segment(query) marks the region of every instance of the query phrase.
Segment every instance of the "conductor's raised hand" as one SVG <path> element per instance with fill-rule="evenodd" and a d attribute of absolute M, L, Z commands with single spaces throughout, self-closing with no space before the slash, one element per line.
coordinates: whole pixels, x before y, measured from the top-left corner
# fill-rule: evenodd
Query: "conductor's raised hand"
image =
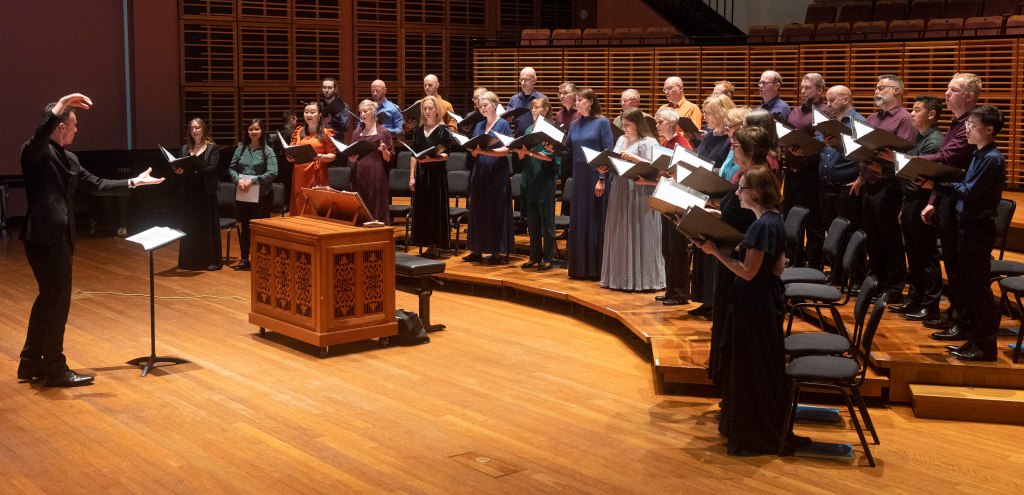
<path fill-rule="evenodd" d="M 93 104 L 90 98 L 80 93 L 74 93 L 62 97 L 51 111 L 56 115 L 61 115 L 67 108 L 72 107 L 84 109 L 89 109 Z"/>
<path fill-rule="evenodd" d="M 137 186 L 153 185 L 162 183 L 165 179 L 164 177 L 158 178 L 151 176 L 152 168 L 150 167 L 133 179 L 134 185 Z M 183 169 L 179 169 L 183 171 Z"/>

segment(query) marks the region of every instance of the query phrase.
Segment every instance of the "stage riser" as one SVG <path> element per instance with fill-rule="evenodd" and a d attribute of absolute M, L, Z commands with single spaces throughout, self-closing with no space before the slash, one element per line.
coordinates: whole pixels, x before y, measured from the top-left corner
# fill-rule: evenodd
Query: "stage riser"
<path fill-rule="evenodd" d="M 1007 424 L 1024 424 L 1024 391 L 988 388 L 958 387 L 911 384 L 909 388 L 913 397 L 913 407 L 915 415 L 919 418 L 939 419 Z"/>

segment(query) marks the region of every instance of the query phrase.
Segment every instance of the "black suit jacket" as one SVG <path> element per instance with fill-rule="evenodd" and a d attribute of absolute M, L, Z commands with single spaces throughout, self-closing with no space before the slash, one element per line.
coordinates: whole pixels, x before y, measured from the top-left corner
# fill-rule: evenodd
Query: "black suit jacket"
<path fill-rule="evenodd" d="M 73 199 L 76 188 L 80 185 L 88 192 L 95 194 L 115 194 L 120 190 L 128 188 L 128 180 L 109 180 L 96 177 L 82 167 L 76 156 L 48 138 L 59 123 L 59 117 L 48 112 L 30 140 L 22 146 L 20 159 L 27 192 L 28 206 L 27 217 L 21 232 L 23 240 L 45 245 L 53 245 L 67 238 L 74 246 L 74 218 Z"/>

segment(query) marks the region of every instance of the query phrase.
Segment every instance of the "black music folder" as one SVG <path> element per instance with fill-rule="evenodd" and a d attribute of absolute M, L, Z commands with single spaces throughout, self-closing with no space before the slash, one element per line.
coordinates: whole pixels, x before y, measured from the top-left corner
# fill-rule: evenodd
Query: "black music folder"
<path fill-rule="evenodd" d="M 910 181 L 914 181 L 920 178 L 930 179 L 938 183 L 952 182 L 960 180 L 964 176 L 965 171 L 959 168 L 937 162 L 903 154 L 898 152 L 894 152 L 896 177 Z"/>
<path fill-rule="evenodd" d="M 317 153 L 310 144 L 296 145 L 288 145 L 289 141 L 284 140 L 279 131 L 277 131 L 278 138 L 282 145 L 287 156 L 293 159 L 294 163 L 300 164 L 314 161 L 317 157 Z"/>
<path fill-rule="evenodd" d="M 439 144 L 418 152 L 417 152 L 408 144 L 399 138 L 398 142 L 409 151 L 411 152 L 414 158 L 419 159 L 427 157 L 434 157 L 445 151 L 445 147 Z"/>
<path fill-rule="evenodd" d="M 720 248 L 733 249 L 743 241 L 744 234 L 724 222 L 718 217 L 698 206 L 691 206 L 684 214 L 676 229 L 694 241 L 701 242 L 711 240 Z"/>
<path fill-rule="evenodd" d="M 824 148 L 824 144 L 805 132 L 797 130 L 789 126 L 788 123 L 783 123 L 776 115 L 776 131 L 781 145 L 786 148 L 793 146 L 801 147 L 805 155 L 812 155 L 819 152 Z"/>
<path fill-rule="evenodd" d="M 188 155 L 180 158 L 176 157 L 161 145 L 158 145 L 162 155 L 170 166 L 174 168 L 181 169 L 192 172 L 197 171 L 204 167 L 204 162 L 197 156 Z"/>
<path fill-rule="evenodd" d="M 522 107 L 505 111 L 499 114 L 499 117 L 504 119 L 513 120 L 517 118 L 521 115 L 530 112 L 530 108 L 526 107 Z"/>
<path fill-rule="evenodd" d="M 845 134 L 841 135 L 841 140 L 844 154 L 848 159 L 856 161 L 868 161 L 874 158 L 874 152 L 866 146 L 864 146 L 856 142 L 852 136 Z"/>
<path fill-rule="evenodd" d="M 816 108 L 812 108 L 813 121 L 813 125 L 815 129 L 825 135 L 837 136 L 846 135 L 852 135 L 852 129 L 835 118 L 831 118 L 821 112 Z"/>
<path fill-rule="evenodd" d="M 478 111 L 474 111 L 464 117 L 458 115 L 450 111 L 446 112 L 451 118 L 455 120 L 457 129 L 464 134 L 470 134 L 478 123 L 485 120 L 484 115 Z"/>
<path fill-rule="evenodd" d="M 505 146 L 509 144 L 513 141 L 512 137 L 492 131 L 491 133 L 485 133 L 472 138 L 453 132 L 451 133 L 453 137 L 459 144 L 467 150 L 478 147 L 482 149 L 489 149 L 500 143 Z"/>
<path fill-rule="evenodd" d="M 565 133 L 556 125 L 541 116 L 534 124 L 531 132 L 513 140 L 507 146 L 511 149 L 517 149 L 521 147 L 531 150 L 539 144 L 543 144 L 550 145 L 556 154 L 561 154 L 565 149 L 564 141 Z"/>
<path fill-rule="evenodd" d="M 905 139 L 890 132 L 872 127 L 862 122 L 854 121 L 854 132 L 856 142 L 872 150 L 876 150 L 880 148 L 889 148 L 898 151 L 905 152 L 915 147 L 915 143 Z"/>
<path fill-rule="evenodd" d="M 414 103 L 401 111 L 403 117 L 406 122 L 419 122 L 420 118 L 420 114 L 421 100 Z"/>
<path fill-rule="evenodd" d="M 648 162 L 641 161 L 636 163 L 619 158 L 609 156 L 609 160 L 619 176 L 625 178 L 633 180 L 644 179 L 651 181 L 656 180 L 660 174 L 660 170 L 654 167 Z"/>
<path fill-rule="evenodd" d="M 695 206 L 700 207 L 706 207 L 708 196 L 700 193 L 680 184 L 671 178 L 662 177 L 659 181 L 648 201 L 648 206 L 653 209 L 669 216 L 684 214 L 688 208 Z"/>
<path fill-rule="evenodd" d="M 677 175 L 679 183 L 711 197 L 720 197 L 730 193 L 736 188 L 730 181 L 723 178 L 717 174 L 703 167 L 693 167 L 685 163 L 683 166 L 677 168 Z"/>
<path fill-rule="evenodd" d="M 677 123 L 677 127 L 678 127 L 685 133 L 691 133 L 695 134 L 699 136 L 699 130 L 690 118 L 686 117 L 680 117 Z M 656 122 L 653 123 L 649 122 L 652 126 L 652 131 L 657 135 Z M 653 117 L 651 120 L 654 121 Z"/>
<path fill-rule="evenodd" d="M 339 159 L 346 158 L 350 156 L 356 156 L 359 160 L 371 153 L 378 150 L 379 145 L 376 145 L 367 141 L 360 140 L 348 145 L 346 145 L 333 137 L 330 138 L 337 150 L 336 158 Z"/>
<path fill-rule="evenodd" d="M 611 157 L 621 159 L 621 155 L 619 153 L 609 150 L 597 151 L 582 145 L 581 148 L 586 162 L 595 169 L 603 166 L 612 167 Z"/>

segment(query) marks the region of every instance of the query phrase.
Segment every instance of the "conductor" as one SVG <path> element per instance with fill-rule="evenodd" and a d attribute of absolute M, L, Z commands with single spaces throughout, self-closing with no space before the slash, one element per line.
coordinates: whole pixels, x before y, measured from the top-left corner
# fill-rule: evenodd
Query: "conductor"
<path fill-rule="evenodd" d="M 86 385 L 93 382 L 93 376 L 79 374 L 69 369 L 63 351 L 63 339 L 71 301 L 73 252 L 74 248 L 74 212 L 72 201 L 76 188 L 80 185 L 90 193 L 102 195 L 127 188 L 161 183 L 165 179 L 150 177 L 150 168 L 134 178 L 125 180 L 109 180 L 96 177 L 82 167 L 75 155 L 64 148 L 73 142 L 77 129 L 76 108 L 87 109 L 93 104 L 88 97 L 78 93 L 68 95 L 45 107 L 43 119 L 31 139 L 22 146 L 20 160 L 28 198 L 28 210 L 21 234 L 25 245 L 25 253 L 40 290 L 31 310 L 25 345 L 21 353 L 17 376 L 20 382 L 44 379 L 47 386 L 66 387 Z"/>

